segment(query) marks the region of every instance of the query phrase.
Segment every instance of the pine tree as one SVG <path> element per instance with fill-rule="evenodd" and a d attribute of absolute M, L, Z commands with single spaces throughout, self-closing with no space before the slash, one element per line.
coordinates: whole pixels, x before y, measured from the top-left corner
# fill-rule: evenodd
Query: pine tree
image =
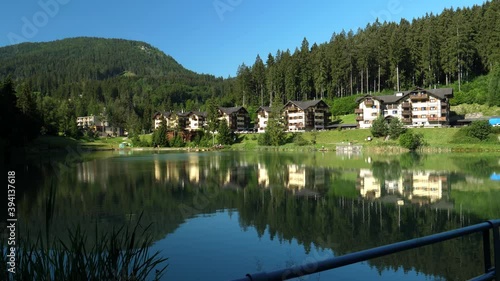
<path fill-rule="evenodd" d="M 231 145 L 233 142 L 233 137 L 231 132 L 225 119 L 223 119 L 219 124 L 218 128 L 217 141 L 219 144 L 226 145 Z"/>

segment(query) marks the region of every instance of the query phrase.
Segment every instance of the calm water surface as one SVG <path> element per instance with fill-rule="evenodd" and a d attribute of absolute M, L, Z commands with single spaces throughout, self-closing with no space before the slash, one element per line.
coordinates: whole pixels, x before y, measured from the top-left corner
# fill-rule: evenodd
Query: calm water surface
<path fill-rule="evenodd" d="M 500 181 L 500 155 L 452 154 L 430 155 L 338 155 L 334 153 L 224 152 L 190 153 L 186 152 L 144 153 L 114 153 L 85 154 L 83 161 L 65 158 L 62 165 L 48 165 L 45 159 L 39 159 L 24 172 L 30 182 L 19 201 L 19 215 L 31 231 L 36 231 L 45 219 L 44 201 L 52 185 L 56 191 L 56 207 L 53 229 L 54 233 L 64 233 L 68 227 L 80 225 L 90 232 L 96 225 L 104 231 L 120 226 L 143 213 L 142 224 L 152 223 L 152 233 L 155 243 L 150 247 L 168 257 L 169 266 L 163 280 L 228 280 L 242 278 L 247 273 L 275 270 L 294 265 L 313 262 L 377 246 L 440 232 L 500 217 Z M 308 280 L 462 280 L 482 274 L 481 236 L 470 237 L 370 261 L 302 278 Z"/>

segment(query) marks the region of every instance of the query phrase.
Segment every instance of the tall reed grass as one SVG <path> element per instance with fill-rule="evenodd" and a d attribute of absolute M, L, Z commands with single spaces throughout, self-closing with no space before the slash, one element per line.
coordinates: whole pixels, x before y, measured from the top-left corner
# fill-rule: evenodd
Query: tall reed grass
<path fill-rule="evenodd" d="M 23 281 L 28 280 L 46 281 L 59 280 L 83 281 L 92 280 L 160 280 L 168 266 L 167 259 L 160 256 L 160 252 L 151 253 L 149 249 L 153 242 L 152 237 L 149 233 L 151 225 L 144 227 L 140 224 L 142 214 L 134 224 L 131 220 L 125 225 L 108 233 L 100 233 L 96 224 L 94 233 L 88 233 L 78 226 L 74 228 L 68 227 L 67 234 L 68 238 L 63 240 L 58 234 L 50 233 L 50 226 L 52 222 L 55 206 L 55 194 L 53 186 L 46 199 L 46 227 L 45 233 L 40 232 L 34 237 L 30 237 L 30 233 L 17 233 L 16 274 L 7 272 L 8 252 L 6 239 L 0 239 L 0 280 L 12 281 L 17 280 Z M 89 239 L 93 235 L 96 242 L 90 243 Z"/>

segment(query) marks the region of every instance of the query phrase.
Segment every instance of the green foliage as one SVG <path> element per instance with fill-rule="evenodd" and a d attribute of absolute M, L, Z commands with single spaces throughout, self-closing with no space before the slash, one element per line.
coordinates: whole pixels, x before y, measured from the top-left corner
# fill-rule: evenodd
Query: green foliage
<path fill-rule="evenodd" d="M 356 101 L 356 100 L 360 95 L 352 95 L 354 96 L 350 96 L 334 99 L 333 104 L 331 107 L 331 111 L 333 116 L 338 116 L 352 114 L 357 106 Z"/>
<path fill-rule="evenodd" d="M 293 143 L 298 146 L 303 146 L 311 144 L 305 139 L 304 138 L 302 133 L 295 133 L 293 136 Z"/>
<path fill-rule="evenodd" d="M 170 146 L 173 147 L 184 147 L 186 145 L 183 139 L 182 138 L 181 134 L 176 132 L 174 137 L 170 142 Z"/>
<path fill-rule="evenodd" d="M 270 114 L 267 126 L 265 132 L 260 136 L 258 141 L 259 145 L 279 146 L 286 143 L 286 138 L 284 130 L 284 126 L 281 119 L 281 115 L 279 112 L 279 107 L 275 106 L 272 110 L 271 114 Z"/>
<path fill-rule="evenodd" d="M 381 115 L 375 119 L 372 124 L 371 132 L 374 137 L 384 137 L 388 135 L 389 129 L 387 124 L 383 116 Z"/>
<path fill-rule="evenodd" d="M 388 136 L 389 134 L 392 139 L 398 139 L 401 134 L 405 133 L 406 129 L 404 126 L 404 125 L 399 118 L 392 118 L 389 124 L 388 129 Z"/>
<path fill-rule="evenodd" d="M 495 66 L 492 71 L 492 75 L 491 73 L 490 78 L 488 93 L 488 104 L 491 106 L 500 106 L 500 62 L 495 65 Z"/>
<path fill-rule="evenodd" d="M 161 124 L 160 125 L 157 130 L 154 131 L 152 137 L 152 146 L 155 147 L 167 147 L 169 146 L 169 142 L 167 136 L 168 131 L 167 130 L 167 125 L 165 120 L 162 120 Z"/>
<path fill-rule="evenodd" d="M 399 145 L 412 151 L 413 151 L 425 145 L 425 142 L 422 134 L 420 133 L 415 133 L 411 130 L 407 130 L 406 132 L 402 134 L 399 138 Z"/>
<path fill-rule="evenodd" d="M 17 268 L 13 279 L 8 278 L 4 280 L 150 280 L 160 280 L 168 266 L 166 262 L 169 258 L 162 258 L 159 251 L 151 252 L 150 247 L 154 241 L 151 232 L 151 224 L 145 227 L 140 224 L 140 218 L 134 226 L 130 221 L 118 229 L 114 229 L 108 233 L 102 233 L 96 228 L 94 233 L 88 233 L 79 226 L 73 229 L 68 227 L 67 231 L 68 241 L 63 241 L 62 234 L 57 234 L 53 240 L 45 239 L 46 235 L 39 233 L 35 238 L 28 233 L 19 237 L 17 243 L 23 250 L 18 252 L 16 259 Z M 5 251 L 0 254 L 0 261 L 5 264 L 9 261 Z M 0 245 L 4 250 L 7 246 L 2 238 Z M 89 243 L 89 239 L 94 239 L 94 243 Z"/>
<path fill-rule="evenodd" d="M 487 120 L 483 120 L 477 121 L 472 122 L 469 126 L 463 127 L 454 135 L 453 143 L 474 143 L 480 141 L 485 141 L 489 140 L 492 133 L 492 127 Z"/>
<path fill-rule="evenodd" d="M 218 129 L 217 140 L 218 144 L 227 145 L 231 145 L 233 142 L 233 135 L 229 127 L 228 126 L 227 122 L 225 119 L 220 122 L 219 123 Z"/>

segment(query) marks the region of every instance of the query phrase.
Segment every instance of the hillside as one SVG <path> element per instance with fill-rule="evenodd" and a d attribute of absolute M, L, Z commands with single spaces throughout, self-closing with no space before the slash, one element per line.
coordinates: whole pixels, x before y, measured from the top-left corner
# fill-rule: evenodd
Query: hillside
<path fill-rule="evenodd" d="M 117 126 L 126 127 L 131 131 L 149 131 L 151 126 L 151 117 L 156 110 L 201 110 L 209 98 L 217 96 L 220 103 L 230 105 L 235 103 L 231 95 L 233 79 L 224 79 L 187 70 L 170 56 L 147 43 L 129 40 L 80 37 L 41 43 L 26 43 L 0 48 L 0 84 L 11 76 L 16 96 L 25 95 L 24 100 L 34 104 L 24 106 L 37 109 L 33 116 L 39 116 L 43 124 L 43 132 L 54 134 L 61 132 L 68 132 L 69 127 L 76 116 L 95 115 L 105 112 L 111 122 Z"/>
<path fill-rule="evenodd" d="M 126 72 L 142 76 L 161 76 L 171 72 L 182 73 L 190 73 L 173 59 L 156 48 L 144 42 L 115 39 L 80 37 L 41 43 L 26 43 L 0 48 L 0 77 L 10 74 L 18 79 L 38 79 L 43 72 L 43 77 L 60 82 L 78 82 L 82 80 L 102 80 L 118 76 Z"/>

